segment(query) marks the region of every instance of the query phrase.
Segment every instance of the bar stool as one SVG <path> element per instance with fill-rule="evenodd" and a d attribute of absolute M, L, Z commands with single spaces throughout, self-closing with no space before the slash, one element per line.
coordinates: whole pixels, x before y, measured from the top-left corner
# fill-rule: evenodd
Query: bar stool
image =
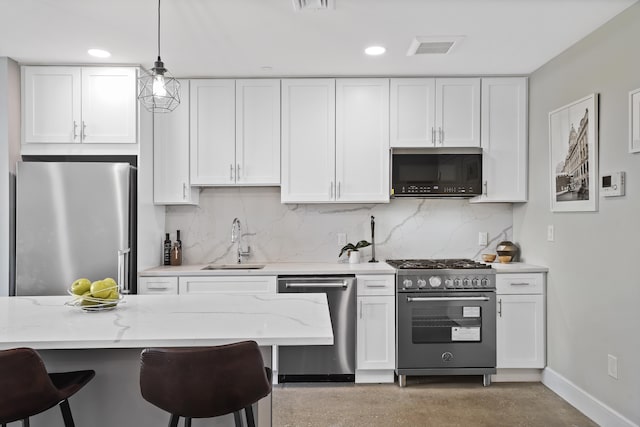
<path fill-rule="evenodd" d="M 184 426 L 191 426 L 191 418 L 209 418 L 233 413 L 236 427 L 241 427 L 241 410 L 245 410 L 248 427 L 254 427 L 255 423 L 251 405 L 271 393 L 271 369 L 265 368 L 258 345 L 253 341 L 244 341 L 237 343 L 210 347 L 188 348 L 146 348 L 141 354 L 140 388 L 143 398 L 152 404 L 170 413 L 169 427 L 177 427 L 180 416 L 185 418 Z"/>
<path fill-rule="evenodd" d="M 4 427 L 7 423 L 22 420 L 23 426 L 29 427 L 29 417 L 38 414 L 59 404 L 62 414 L 65 427 L 75 427 L 68 400 L 95 376 L 95 371 L 91 370 L 57 373 L 48 373 L 42 360 L 36 351 L 30 348 L 17 348 L 0 351 L 0 424 Z"/>

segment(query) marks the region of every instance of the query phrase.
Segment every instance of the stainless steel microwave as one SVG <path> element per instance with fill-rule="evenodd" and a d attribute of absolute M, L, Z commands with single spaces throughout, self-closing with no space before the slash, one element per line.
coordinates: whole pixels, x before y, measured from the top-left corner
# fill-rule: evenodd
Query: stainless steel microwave
<path fill-rule="evenodd" d="M 392 186 L 391 195 L 395 197 L 407 196 L 420 197 L 471 197 L 482 194 L 482 152 L 480 148 L 448 149 L 392 149 Z"/>

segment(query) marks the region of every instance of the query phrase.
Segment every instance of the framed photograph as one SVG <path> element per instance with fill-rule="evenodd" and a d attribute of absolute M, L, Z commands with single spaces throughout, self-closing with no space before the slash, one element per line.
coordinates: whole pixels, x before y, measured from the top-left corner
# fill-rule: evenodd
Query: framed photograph
<path fill-rule="evenodd" d="M 598 157 L 597 94 L 592 94 L 549 113 L 550 167 L 550 178 L 551 212 L 597 211 L 598 189 Z"/>
<path fill-rule="evenodd" d="M 640 152 L 640 88 L 629 93 L 629 152 L 632 153 Z"/>

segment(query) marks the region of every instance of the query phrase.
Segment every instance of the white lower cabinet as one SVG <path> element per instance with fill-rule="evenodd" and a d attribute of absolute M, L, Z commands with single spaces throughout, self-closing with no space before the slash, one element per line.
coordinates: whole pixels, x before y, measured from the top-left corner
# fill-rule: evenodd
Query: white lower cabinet
<path fill-rule="evenodd" d="M 360 383 L 394 383 L 395 355 L 395 275 L 357 275 L 357 296 L 356 369 L 355 382 Z"/>
<path fill-rule="evenodd" d="M 172 276 L 174 277 L 140 277 L 138 285 L 138 294 L 148 295 L 153 294 L 178 294 L 178 277 Z"/>
<path fill-rule="evenodd" d="M 541 369 L 545 367 L 545 299 L 544 290 L 545 280 L 544 273 L 532 273 L 530 274 L 497 274 L 496 280 L 497 292 L 497 335 L 496 339 L 497 349 L 497 369 Z"/>
<path fill-rule="evenodd" d="M 197 276 L 191 277 L 183 276 L 179 278 L 178 284 L 179 294 L 225 293 L 276 294 L 276 276 Z"/>

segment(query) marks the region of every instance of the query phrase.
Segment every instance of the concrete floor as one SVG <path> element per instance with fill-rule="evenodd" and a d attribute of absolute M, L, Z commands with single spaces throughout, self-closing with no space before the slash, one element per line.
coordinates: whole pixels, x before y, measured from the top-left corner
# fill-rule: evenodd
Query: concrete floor
<path fill-rule="evenodd" d="M 481 377 L 409 377 L 406 389 L 393 384 L 282 384 L 273 387 L 273 427 L 341 427 L 440 426 L 532 427 L 543 426 L 547 427 L 562 426 L 589 427 L 597 425 L 557 395 L 540 383 L 494 383 L 488 387 L 483 387 Z"/>

